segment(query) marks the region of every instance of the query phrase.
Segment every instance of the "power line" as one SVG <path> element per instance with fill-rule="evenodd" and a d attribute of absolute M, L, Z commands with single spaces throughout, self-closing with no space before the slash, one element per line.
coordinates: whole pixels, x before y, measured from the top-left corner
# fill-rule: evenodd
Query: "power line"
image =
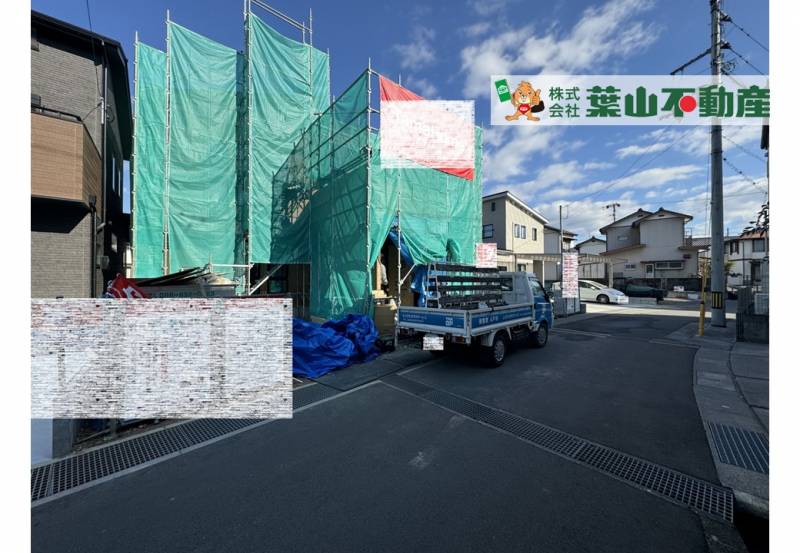
<path fill-rule="evenodd" d="M 727 157 L 723 157 L 723 161 L 736 172 L 741 176 L 751 183 L 751 184 L 762 192 L 767 192 L 767 190 L 760 187 L 755 180 L 751 178 L 742 171 L 727 159 Z"/>
<path fill-rule="evenodd" d="M 760 162 L 765 162 L 764 156 L 760 156 L 750 151 L 731 139 L 727 136 L 723 134 L 723 138 L 745 153 L 756 159 Z"/>
<path fill-rule="evenodd" d="M 760 74 L 765 76 L 765 73 L 758 68 L 748 60 L 742 55 L 740 54 L 731 47 L 727 48 L 734 54 L 741 59 L 748 65 Z"/>
<path fill-rule="evenodd" d="M 630 166 L 617 177 L 612 180 L 610 184 L 606 187 L 571 201 L 566 205 L 591 198 L 602 192 L 606 192 L 612 188 L 624 178 L 628 176 L 633 169 L 644 156 L 648 154 L 646 152 L 639 155 Z M 690 127 L 682 133 L 664 149 L 658 152 L 644 164 L 639 166 L 637 170 L 641 170 L 648 166 L 657 159 L 669 151 L 683 138 L 694 130 Z"/>
<path fill-rule="evenodd" d="M 727 13 L 724 16 L 723 22 L 731 23 L 735 27 L 767 52 L 770 50 L 762 43 L 755 38 L 743 28 L 736 23 Z"/>

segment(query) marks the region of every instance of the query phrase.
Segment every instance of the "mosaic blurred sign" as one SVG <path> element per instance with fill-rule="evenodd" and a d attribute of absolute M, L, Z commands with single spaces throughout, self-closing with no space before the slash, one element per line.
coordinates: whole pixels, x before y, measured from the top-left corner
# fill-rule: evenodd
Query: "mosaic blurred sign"
<path fill-rule="evenodd" d="M 562 298 L 579 298 L 578 272 L 578 254 L 567 252 L 562 254 Z"/>
<path fill-rule="evenodd" d="M 290 418 L 292 414 L 292 300 L 280 299 L 205 299 L 44 299 L 31 301 L 31 342 L 32 418 Z"/>
<path fill-rule="evenodd" d="M 476 260 L 475 265 L 480 268 L 497 268 L 497 243 L 476 243 L 475 260 Z"/>

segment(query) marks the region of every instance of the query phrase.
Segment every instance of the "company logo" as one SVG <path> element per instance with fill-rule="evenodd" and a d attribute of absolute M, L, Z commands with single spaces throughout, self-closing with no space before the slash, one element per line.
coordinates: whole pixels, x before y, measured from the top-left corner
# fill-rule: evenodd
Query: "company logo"
<path fill-rule="evenodd" d="M 525 124 L 564 125 L 624 125 L 719 124 L 758 125 L 767 124 L 770 113 L 770 92 L 766 76 L 726 75 L 718 78 L 709 76 L 596 76 L 560 76 L 539 75 L 531 77 L 519 76 L 492 76 L 494 90 L 491 101 L 491 121 L 493 125 Z M 516 83 L 513 93 L 509 83 Z M 533 83 L 542 88 L 534 88 Z"/>

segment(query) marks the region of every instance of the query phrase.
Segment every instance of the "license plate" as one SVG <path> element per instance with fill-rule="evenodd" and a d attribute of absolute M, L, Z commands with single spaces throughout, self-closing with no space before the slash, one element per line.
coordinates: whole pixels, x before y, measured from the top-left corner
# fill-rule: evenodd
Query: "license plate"
<path fill-rule="evenodd" d="M 423 350 L 432 351 L 440 351 L 444 349 L 444 337 L 437 335 L 424 335 L 423 338 Z"/>

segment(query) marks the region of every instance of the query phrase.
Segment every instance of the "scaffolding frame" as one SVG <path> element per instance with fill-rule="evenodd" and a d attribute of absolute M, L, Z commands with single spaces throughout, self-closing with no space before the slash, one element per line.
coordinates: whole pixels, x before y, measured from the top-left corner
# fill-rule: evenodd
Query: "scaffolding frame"
<path fill-rule="evenodd" d="M 136 221 L 137 217 L 136 210 L 131 207 L 135 204 L 136 198 L 136 132 L 132 132 L 132 147 L 130 167 L 131 219 L 131 274 L 136 274 L 136 242 L 135 238 L 136 234 Z M 138 76 L 139 40 L 138 29 L 134 37 L 134 91 L 132 120 L 134 129 L 136 129 L 139 105 Z"/>
<path fill-rule="evenodd" d="M 309 24 L 306 25 L 305 21 L 299 21 L 271 6 L 262 0 L 243 0 L 243 10 L 245 42 L 244 53 L 245 57 L 247 100 L 247 125 L 248 141 L 246 192 L 248 205 L 247 210 L 247 233 L 245 238 L 245 263 L 247 267 L 245 278 L 245 295 L 250 296 L 269 280 L 270 276 L 282 266 L 269 271 L 267 276 L 254 286 L 252 286 L 251 272 L 253 267 L 251 247 L 252 221 L 252 99 L 252 62 L 250 54 L 250 16 L 253 12 L 253 4 L 269 14 L 301 31 L 303 44 L 308 44 L 309 66 L 309 84 L 312 80 L 311 46 L 313 48 L 313 12 L 309 7 Z M 328 67 L 330 83 L 330 62 Z M 308 32 L 309 42 L 305 41 Z"/>
<path fill-rule="evenodd" d="M 165 275 L 169 274 L 169 231 L 168 227 L 169 215 L 169 193 L 170 139 L 170 91 L 171 87 L 170 68 L 170 51 L 171 37 L 170 12 L 168 8 L 166 11 L 166 72 L 165 93 L 166 97 L 165 104 L 165 114 L 164 177 L 164 197 L 162 210 L 163 220 L 162 267 L 162 274 Z"/>

